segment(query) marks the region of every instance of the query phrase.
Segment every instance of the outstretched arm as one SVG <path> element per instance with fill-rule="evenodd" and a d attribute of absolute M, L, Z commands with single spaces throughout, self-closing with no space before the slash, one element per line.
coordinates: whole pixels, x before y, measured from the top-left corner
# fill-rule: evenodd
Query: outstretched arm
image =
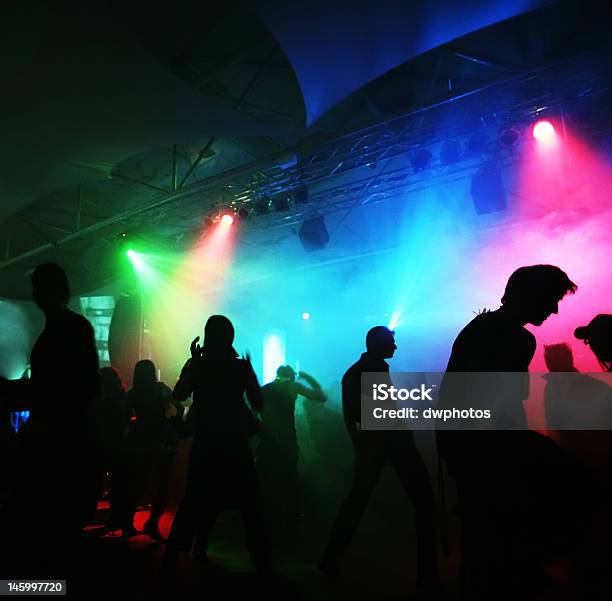
<path fill-rule="evenodd" d="M 192 393 L 194 389 L 194 381 L 195 377 L 194 375 L 195 359 L 189 359 L 182 370 L 179 379 L 174 388 L 172 395 L 174 399 L 181 402 L 186 400 Z"/>
<path fill-rule="evenodd" d="M 305 386 L 300 383 L 295 383 L 295 388 L 297 393 L 311 400 L 319 402 L 325 402 L 327 398 L 319 383 L 311 376 L 301 370 L 300 374 L 300 378 L 306 381 L 309 386 Z"/>

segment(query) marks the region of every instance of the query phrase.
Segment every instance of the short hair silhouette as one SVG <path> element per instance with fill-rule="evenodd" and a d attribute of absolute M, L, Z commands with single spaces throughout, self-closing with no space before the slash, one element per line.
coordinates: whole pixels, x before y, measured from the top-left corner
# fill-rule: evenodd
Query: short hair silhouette
<path fill-rule="evenodd" d="M 281 365 L 277 370 L 277 377 L 282 379 L 289 380 L 295 380 L 295 372 L 291 366 L 287 365 Z"/>
<path fill-rule="evenodd" d="M 366 336 L 366 347 L 369 352 L 375 351 L 379 349 L 387 343 L 389 339 L 389 336 L 394 336 L 395 333 L 386 326 L 375 326 L 369 330 Z"/>
<path fill-rule="evenodd" d="M 235 332 L 232 322 L 226 316 L 220 315 L 212 315 L 207 321 L 205 326 L 203 348 L 218 348 L 229 347 L 233 344 Z"/>
<path fill-rule="evenodd" d="M 610 369 L 606 364 L 612 362 L 612 315 L 608 314 L 600 314 L 591 320 L 588 325 L 577 328 L 574 333 L 575 337 L 583 341 L 590 346 L 599 361 L 605 368 Z"/>
<path fill-rule="evenodd" d="M 44 304 L 56 302 L 67 304 L 70 299 L 70 289 L 67 276 L 64 270 L 58 265 L 54 263 L 45 263 L 37 266 L 32 274 L 31 281 L 34 294 L 34 298 L 38 304 Z"/>
<path fill-rule="evenodd" d="M 505 291 L 501 301 L 503 305 L 508 302 L 523 301 L 533 296 L 548 297 L 558 300 L 568 293 L 574 293 L 577 289 L 576 284 L 572 282 L 564 271 L 554 265 L 535 265 L 521 267 L 512 273 L 506 285 Z"/>

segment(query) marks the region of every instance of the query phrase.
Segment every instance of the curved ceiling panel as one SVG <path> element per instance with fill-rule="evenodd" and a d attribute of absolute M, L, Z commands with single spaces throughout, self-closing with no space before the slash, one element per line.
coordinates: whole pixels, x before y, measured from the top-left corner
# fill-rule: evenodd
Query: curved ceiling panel
<path fill-rule="evenodd" d="M 84 3 L 74 0 L 58 3 L 40 1 L 33 3 L 10 2 L 3 4 L 3 18 L 0 27 L 0 63 L 5 91 L 2 95 L 0 117 L 0 220 L 38 197 L 68 186 L 107 178 L 112 166 L 127 156 L 180 140 L 186 141 L 208 135 L 267 135 L 271 128 L 254 122 L 219 101 L 196 90 L 171 72 L 140 45 L 112 14 L 106 3 Z"/>
<path fill-rule="evenodd" d="M 309 2 L 287 2 L 283 0 L 249 0 L 279 43 L 292 64 L 300 84 L 305 102 L 308 126 L 313 123 L 334 105 L 369 82 L 402 63 L 433 48 L 481 28 L 551 3 L 550 0 L 435 0 L 386 0 L 382 2 L 374 0 L 313 0 Z"/>

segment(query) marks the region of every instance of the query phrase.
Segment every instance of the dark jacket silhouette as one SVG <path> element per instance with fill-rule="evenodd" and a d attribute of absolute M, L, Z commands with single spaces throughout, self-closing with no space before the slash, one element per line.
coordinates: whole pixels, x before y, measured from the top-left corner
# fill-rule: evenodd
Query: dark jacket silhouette
<path fill-rule="evenodd" d="M 356 363 L 349 368 L 342 379 L 342 391 L 343 413 L 349 435 L 355 447 L 356 454 L 351 488 L 337 515 L 320 565 L 325 573 L 332 574 L 338 570 L 341 559 L 348 548 L 374 488 L 385 466 L 389 464 L 393 467 L 407 495 L 414 504 L 416 516 L 419 585 L 426 590 L 433 591 L 437 586 L 437 568 L 435 512 L 435 501 L 428 474 L 422 459 L 414 443 L 412 431 L 361 431 L 361 374 L 367 372 L 379 372 L 384 383 L 390 383 L 389 367 L 384 359 L 393 356 L 395 350 L 394 333 L 381 325 L 369 330 L 366 340 L 367 350 Z"/>
<path fill-rule="evenodd" d="M 251 420 L 244 396 L 255 411 L 261 411 L 263 404 L 260 389 L 250 361 L 239 358 L 232 345 L 234 332 L 231 322 L 223 316 L 212 316 L 206 324 L 204 345 L 201 349 L 196 344 L 197 338 L 192 345 L 192 358 L 188 360 L 175 387 L 174 397 L 181 401 L 193 394 L 192 412 L 195 434 L 189 464 L 185 496 L 180 504 L 172 526 L 166 557 L 166 567 L 172 566 L 177 554 L 190 551 L 196 532 L 204 555 L 208 538 L 220 511 L 230 508 L 239 509 L 244 519 L 248 547 L 257 568 L 265 571 L 268 566 L 268 546 L 260 503 L 255 466 L 249 443 Z"/>
<path fill-rule="evenodd" d="M 93 406 L 99 391 L 98 357 L 92 325 L 83 317 L 67 308 L 70 293 L 67 278 L 63 270 L 54 263 L 38 266 L 32 276 L 33 298 L 46 317 L 45 326 L 31 352 L 31 379 L 4 383 L 14 409 L 30 409 L 30 419 L 23 430 L 19 475 L 2 511 L 4 556 L 2 564 L 14 578 L 63 578 L 76 575 L 80 552 L 80 532 L 91 506 L 92 480 L 95 467 L 95 424 L 93 418 Z M 61 539 L 40 535 L 50 530 L 61 533 Z"/>

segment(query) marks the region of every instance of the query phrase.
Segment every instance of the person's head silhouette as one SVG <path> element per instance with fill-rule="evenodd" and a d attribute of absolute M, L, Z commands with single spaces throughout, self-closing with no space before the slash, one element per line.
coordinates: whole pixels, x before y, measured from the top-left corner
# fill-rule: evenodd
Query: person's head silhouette
<path fill-rule="evenodd" d="M 125 389 L 119 373 L 115 368 L 108 366 L 100 369 L 100 386 L 103 398 L 112 398 L 122 393 Z"/>
<path fill-rule="evenodd" d="M 388 358 L 392 358 L 396 349 L 397 349 L 395 342 L 394 332 L 384 326 L 375 326 L 368 331 L 366 338 L 366 346 L 368 354 L 375 357 L 383 359 Z"/>
<path fill-rule="evenodd" d="M 575 292 L 577 287 L 560 268 L 550 265 L 535 265 L 518 268 L 509 278 L 501 301 L 505 310 L 515 316 L 524 324 L 528 323 L 539 326 L 552 314 L 558 313 L 558 303 L 566 294 Z"/>
<path fill-rule="evenodd" d="M 226 317 L 222 315 L 213 315 L 207 320 L 204 331 L 204 341 L 202 346 L 202 350 L 205 355 L 218 354 L 230 354 L 237 357 L 237 354 L 233 348 L 233 344 L 235 332 L 232 322 Z"/>
<path fill-rule="evenodd" d="M 150 360 L 146 359 L 137 362 L 134 368 L 133 379 L 133 385 L 135 389 L 141 389 L 143 390 L 151 387 L 157 380 L 155 364 Z"/>
<path fill-rule="evenodd" d="M 295 372 L 291 366 L 287 365 L 283 365 L 278 368 L 276 375 L 277 379 L 283 381 L 295 381 Z"/>
<path fill-rule="evenodd" d="M 56 264 L 52 263 L 45 263 L 36 267 L 32 275 L 31 280 L 33 292 L 33 299 L 40 309 L 46 313 L 62 309 L 66 307 L 70 298 L 70 290 L 68 280 L 66 274 L 62 268 Z"/>
<path fill-rule="evenodd" d="M 574 333 L 576 337 L 588 344 L 604 369 L 608 371 L 612 371 L 612 315 L 608 314 L 598 314 L 588 325 L 577 328 Z"/>

